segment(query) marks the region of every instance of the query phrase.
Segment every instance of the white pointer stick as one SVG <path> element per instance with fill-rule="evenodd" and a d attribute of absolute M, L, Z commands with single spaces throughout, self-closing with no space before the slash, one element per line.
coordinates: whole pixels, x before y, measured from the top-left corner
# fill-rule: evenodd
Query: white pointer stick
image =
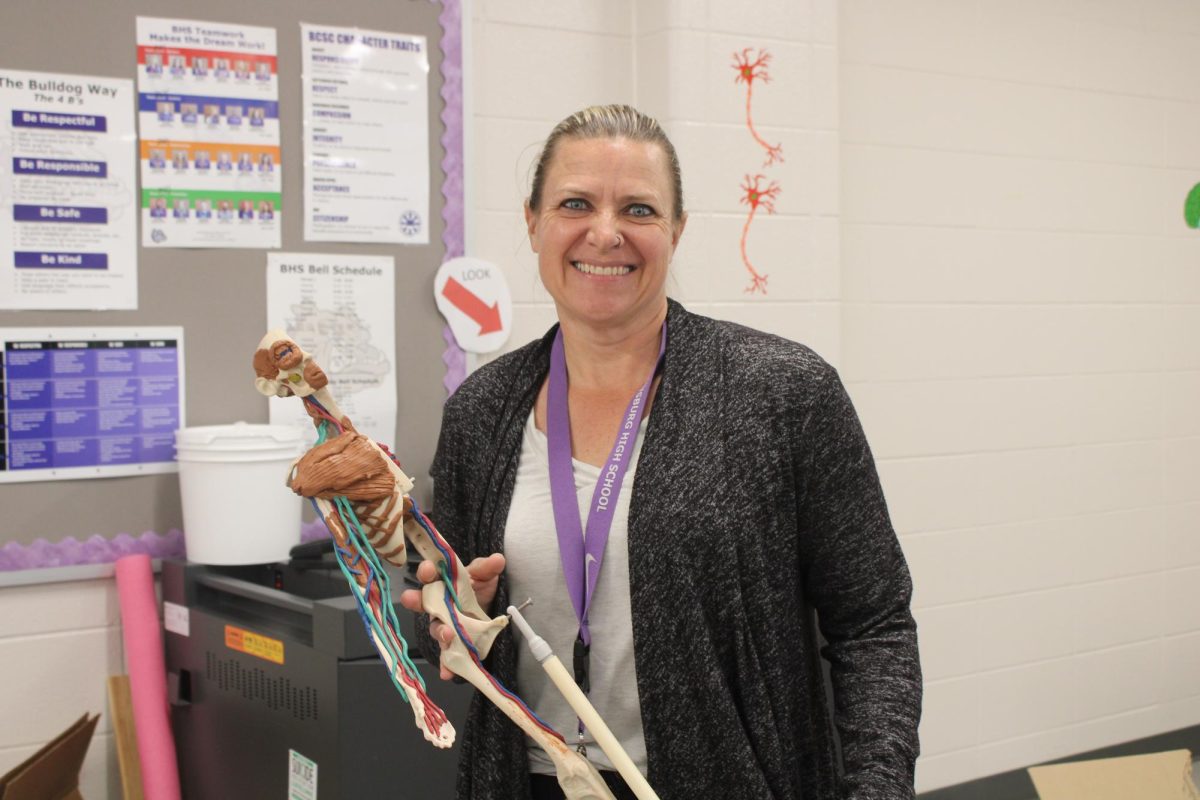
<path fill-rule="evenodd" d="M 659 800 L 657 795 L 639 771 L 594 707 L 556 656 L 546 641 L 535 633 L 516 606 L 510 605 L 506 611 L 525 637 L 533 654 L 560 692 L 610 760 L 623 779 L 639 800 Z"/>

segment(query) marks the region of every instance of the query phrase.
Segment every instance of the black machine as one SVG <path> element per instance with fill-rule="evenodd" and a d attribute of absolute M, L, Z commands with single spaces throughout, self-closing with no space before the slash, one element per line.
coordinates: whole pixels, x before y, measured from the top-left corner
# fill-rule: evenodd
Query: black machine
<path fill-rule="evenodd" d="M 336 563 L 327 556 L 303 557 L 295 550 L 289 563 L 220 568 L 165 560 L 162 571 L 168 685 L 183 795 L 186 800 L 262 800 L 267 799 L 340 800 L 382 798 L 435 800 L 453 797 L 459 747 L 441 751 L 425 741 L 368 637 L 356 603 Z M 460 732 L 473 689 L 468 685 L 441 681 L 436 666 L 424 661 L 414 649 L 410 654 L 429 686 L 429 693 Z M 413 643 L 412 614 L 396 606 L 406 640 Z M 403 576 L 395 571 L 392 590 L 399 593 Z"/>

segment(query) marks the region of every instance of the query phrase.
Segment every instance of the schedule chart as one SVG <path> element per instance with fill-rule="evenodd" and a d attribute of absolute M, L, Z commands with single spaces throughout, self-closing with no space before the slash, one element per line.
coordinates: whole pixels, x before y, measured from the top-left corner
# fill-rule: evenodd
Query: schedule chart
<path fill-rule="evenodd" d="M 56 329 L 52 330 L 0 329 L 0 397 L 0 482 L 100 477 L 175 471 L 174 432 L 184 424 L 182 328 L 118 329 Z"/>

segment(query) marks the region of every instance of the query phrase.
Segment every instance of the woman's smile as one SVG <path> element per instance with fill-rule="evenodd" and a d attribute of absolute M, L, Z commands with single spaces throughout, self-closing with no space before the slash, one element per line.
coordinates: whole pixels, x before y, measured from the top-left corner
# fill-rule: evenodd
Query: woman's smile
<path fill-rule="evenodd" d="M 626 264 L 614 265 L 604 265 L 588 263 L 580 261 L 570 262 L 574 268 L 580 272 L 587 275 L 597 277 L 620 277 L 633 272 L 634 266 Z"/>

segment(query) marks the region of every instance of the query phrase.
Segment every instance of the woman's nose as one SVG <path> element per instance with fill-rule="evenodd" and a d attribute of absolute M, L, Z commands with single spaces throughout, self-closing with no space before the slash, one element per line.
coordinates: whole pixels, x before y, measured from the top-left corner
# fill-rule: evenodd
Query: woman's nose
<path fill-rule="evenodd" d="M 618 219 L 615 215 L 607 213 L 598 213 L 594 217 L 588 233 L 589 244 L 601 250 L 614 249 L 621 246 L 623 242 Z"/>

